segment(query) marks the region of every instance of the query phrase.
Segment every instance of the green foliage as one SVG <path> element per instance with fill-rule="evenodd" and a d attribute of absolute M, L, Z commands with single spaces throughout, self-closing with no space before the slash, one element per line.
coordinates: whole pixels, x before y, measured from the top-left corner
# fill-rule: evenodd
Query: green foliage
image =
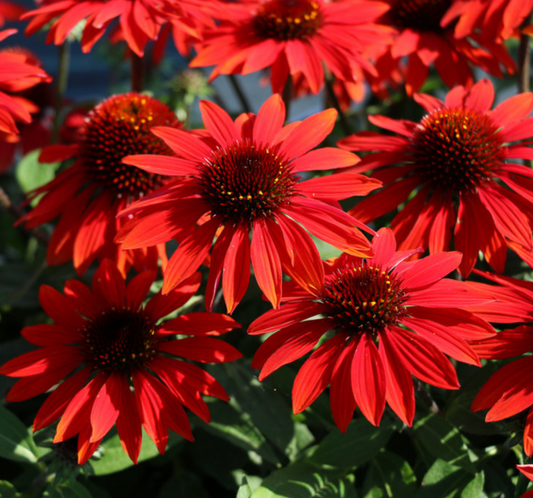
<path fill-rule="evenodd" d="M 40 455 L 31 435 L 31 434 L 17 417 L 11 412 L 4 407 L 0 405 L 0 457 L 15 461 L 31 463 L 36 463 Z"/>

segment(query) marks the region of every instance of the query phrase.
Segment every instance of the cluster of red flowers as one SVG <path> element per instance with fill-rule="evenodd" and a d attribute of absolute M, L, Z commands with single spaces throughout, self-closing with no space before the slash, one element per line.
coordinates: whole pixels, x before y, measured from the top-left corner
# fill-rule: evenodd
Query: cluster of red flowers
<path fill-rule="evenodd" d="M 91 288 L 77 280 L 67 280 L 63 294 L 46 285 L 41 288 L 40 303 L 54 323 L 24 327 L 21 334 L 38 348 L 1 366 L 2 375 L 21 378 L 10 391 L 6 401 L 21 401 L 53 389 L 34 419 L 35 431 L 58 421 L 55 443 L 77 437 L 79 464 L 88 460 L 115 423 L 125 452 L 137 463 L 143 426 L 161 453 L 165 450 L 169 428 L 189 440 L 193 438 L 184 406 L 208 423 L 211 415 L 201 394 L 228 400 L 225 390 L 211 375 L 190 362 L 231 362 L 242 355 L 218 336 L 241 327 L 231 316 L 213 312 L 219 285 L 229 315 L 247 294 L 251 273 L 272 309 L 252 322 L 247 331 L 250 335 L 273 333 L 259 347 L 252 361 L 261 379 L 311 352 L 293 381 L 293 412 L 305 411 L 330 385 L 331 412 L 339 429 L 345 432 L 357 407 L 373 425 L 379 425 L 386 405 L 409 427 L 415 415 L 414 378 L 442 389 L 459 389 L 459 381 L 451 359 L 480 367 L 480 359 L 512 358 L 533 351 L 533 309 L 533 284 L 484 272 L 491 284 L 466 281 L 482 256 L 495 272 L 503 274 L 508 248 L 533 267 L 533 171 L 519 162 L 533 160 L 533 94 L 526 91 L 494 106 L 495 90 L 488 78 L 474 83 L 473 67 L 495 76 L 516 71 L 503 42 L 518 32 L 533 8 L 533 1 L 435 0 L 305 0 L 220 3 L 206 0 L 43 0 L 37 9 L 23 14 L 29 35 L 48 25 L 48 41 L 61 44 L 82 20 L 81 46 L 87 53 L 110 26 L 112 41 L 124 40 L 136 57 L 143 57 L 149 41 L 160 56 L 170 32 L 184 55 L 193 45 L 197 53 L 190 66 L 216 66 L 210 77 L 269 69 L 273 94 L 256 113 L 244 113 L 234 119 L 213 102 L 200 102 L 203 130 L 186 130 L 169 107 L 153 97 L 135 92 L 112 96 L 85 113 L 63 141 L 42 148 L 40 162 L 70 161 L 54 180 L 28 194 L 37 204 L 18 221 L 28 229 L 58 220 L 46 252 L 49 266 L 72 261 L 80 278 L 98 261 Z M 340 140 L 337 147 L 320 147 L 334 128 L 338 113 L 333 108 L 285 125 L 288 98 L 293 94 L 318 93 L 325 85 L 345 98 L 361 99 L 366 82 L 379 97 L 401 84 L 426 113 L 418 122 L 375 115 L 368 121 L 392 133 L 359 132 Z M 523 449 L 533 456 L 533 393 L 528 387 L 533 357 L 527 355 L 501 368 L 478 394 L 472 410 L 489 409 L 487 421 L 504 419 L 528 409 Z M 20 93 L 50 77 L 24 52 L 0 51 L 0 140 L 17 141 L 19 123 L 30 123 L 36 106 Z M 206 312 L 187 313 L 165 321 L 166 316 L 184 305 L 201 287 L 200 266 L 208 267 L 204 293 Z M 450 89 L 443 100 L 418 92 L 433 66 Z M 339 249 L 341 256 L 323 262 L 311 235 Z M 391 227 L 375 231 L 366 225 L 393 211 Z M 163 288 L 143 305 L 160 268 L 163 276 Z M 368 195 L 346 213 L 338 201 Z M 168 258 L 166 242 L 177 240 L 177 249 Z M 497 333 L 494 325 L 523 324 Z M 6 19 L 15 7 L 0 2 Z M 312 177 L 310 172 L 340 170 Z M 458 279 L 445 278 L 457 269 Z M 139 272 L 126 283 L 129 271 Z"/>

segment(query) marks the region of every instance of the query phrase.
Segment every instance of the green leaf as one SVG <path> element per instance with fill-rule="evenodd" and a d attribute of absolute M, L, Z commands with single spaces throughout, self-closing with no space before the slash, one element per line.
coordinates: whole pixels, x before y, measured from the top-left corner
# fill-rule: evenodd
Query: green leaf
<path fill-rule="evenodd" d="M 480 472 L 475 475 L 474 480 L 472 480 L 465 486 L 460 495 L 461 498 L 481 498 L 482 496 L 484 484 L 484 472 Z"/>
<path fill-rule="evenodd" d="M 3 498 L 21 498 L 22 496 L 15 488 L 10 482 L 6 481 L 0 480 L 0 497 Z"/>
<path fill-rule="evenodd" d="M 101 459 L 97 460 L 91 460 L 91 464 L 96 475 L 106 475 L 121 471 L 134 465 L 133 461 L 129 457 L 122 447 L 117 433 L 108 439 L 104 440 L 102 446 L 104 451 Z M 153 442 L 143 430 L 142 444 L 138 462 L 153 458 L 159 455 L 157 448 Z M 170 430 L 168 442 L 167 450 L 182 440 L 182 438 Z"/>
<path fill-rule="evenodd" d="M 42 164 L 38 160 L 41 150 L 37 149 L 26 154 L 18 164 L 15 171 L 15 175 L 21 188 L 25 193 L 29 191 L 37 188 L 45 184 L 54 179 L 55 173 L 61 163 Z"/>
<path fill-rule="evenodd" d="M 411 498 L 416 492 L 417 488 L 415 475 L 409 463 L 404 460 L 396 454 L 389 452 L 382 452 L 370 462 L 368 470 L 366 473 L 363 489 L 363 494 L 364 498 Z"/>
<path fill-rule="evenodd" d="M 342 468 L 350 468 L 363 464 L 375 457 L 377 454 L 386 443 L 393 432 L 393 428 L 391 423 L 388 419 L 384 419 L 379 427 L 375 427 L 362 417 L 353 421 L 344 434 L 339 431 L 335 430 L 328 435 L 318 446 L 311 457 L 310 461 L 320 464 L 330 465 Z"/>
<path fill-rule="evenodd" d="M 280 463 L 278 458 L 264 436 L 254 424 L 249 420 L 249 416 L 245 413 L 240 413 L 227 403 L 217 402 L 210 403 L 211 421 L 205 428 L 205 430 L 220 437 L 245 450 L 255 452 L 263 458 L 275 464 Z"/>
<path fill-rule="evenodd" d="M 10 460 L 25 462 L 36 463 L 40 455 L 38 450 L 29 431 L 16 416 L 4 407 L 0 405 L 0 456 Z"/>
<path fill-rule="evenodd" d="M 288 447 L 295 435 L 294 423 L 291 416 L 291 408 L 279 393 L 273 390 L 267 389 L 257 380 L 255 372 L 238 363 L 216 365 L 214 376 L 224 386 L 231 398 L 230 404 L 235 410 L 244 414 L 250 421 L 268 440 L 284 453 L 288 453 Z"/>
<path fill-rule="evenodd" d="M 462 467 L 471 472 L 475 472 L 475 468 L 470 459 L 468 453 L 468 448 L 463 437 L 457 428 L 439 415 L 431 414 L 415 423 L 414 428 L 415 434 L 427 451 L 434 456 L 448 462 Z"/>
<path fill-rule="evenodd" d="M 70 482 L 62 485 L 52 487 L 45 490 L 43 494 L 43 498 L 92 498 L 91 493 L 82 485 L 78 482 Z"/>
<path fill-rule="evenodd" d="M 209 494 L 204 487 L 201 478 L 191 472 L 179 470 L 177 475 L 169 479 L 162 488 L 157 498 L 174 498 L 183 497 L 206 498 L 210 498 Z"/>
<path fill-rule="evenodd" d="M 322 468 L 307 462 L 297 462 L 274 472 L 264 480 L 259 488 L 252 494 L 252 498 L 357 498 L 353 484 L 354 480 L 353 475 L 345 476 L 338 470 Z"/>
<path fill-rule="evenodd" d="M 243 477 L 243 479 L 241 485 L 239 486 L 236 498 L 251 498 L 253 492 L 250 486 L 246 477 Z"/>
<path fill-rule="evenodd" d="M 437 459 L 423 478 L 421 487 L 414 498 L 459 498 L 461 491 L 472 479 L 472 474 L 458 466 L 452 465 L 441 459 Z"/>

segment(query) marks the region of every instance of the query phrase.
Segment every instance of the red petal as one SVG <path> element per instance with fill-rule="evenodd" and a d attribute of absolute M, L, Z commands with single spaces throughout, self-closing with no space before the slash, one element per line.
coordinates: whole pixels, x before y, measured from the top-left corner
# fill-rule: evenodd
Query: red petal
<path fill-rule="evenodd" d="M 224 147 L 227 144 L 232 144 L 241 138 L 236 126 L 227 113 L 217 105 L 211 102 L 202 100 L 200 103 L 200 109 L 202 116 L 203 122 L 208 132 L 216 139 L 218 143 Z"/>
<path fill-rule="evenodd" d="M 75 395 L 68 405 L 57 427 L 56 434 L 54 438 L 54 442 L 60 442 L 69 439 L 80 432 L 87 424 L 86 415 L 90 412 L 90 408 L 101 388 L 107 379 L 108 374 L 103 372 L 98 372 L 97 376 L 90 381 L 86 386 Z"/>
<path fill-rule="evenodd" d="M 177 155 L 198 163 L 212 156 L 212 150 L 202 141 L 190 133 L 185 131 L 174 128 L 157 126 L 157 127 L 151 128 L 152 133 L 163 140 Z"/>
<path fill-rule="evenodd" d="M 394 326 L 390 326 L 387 330 L 380 335 L 387 343 L 388 350 L 395 351 L 405 368 L 421 380 L 437 387 L 448 389 L 458 389 L 459 385 L 456 373 L 449 360 L 428 341 L 417 335 Z"/>
<path fill-rule="evenodd" d="M 121 395 L 119 391 L 121 387 L 126 387 L 129 391 L 129 385 L 124 386 L 116 379 L 122 375 L 120 374 L 111 373 L 97 395 L 92 406 L 90 419 L 92 428 L 92 434 L 90 438 L 91 443 L 101 440 L 109 431 L 113 426 L 118 417 L 120 408 L 117 402 L 117 398 Z"/>
<path fill-rule="evenodd" d="M 127 301 L 134 310 L 138 309 L 146 297 L 150 289 L 150 288 L 156 277 L 156 272 L 152 271 L 144 271 L 133 278 L 128 284 L 126 290 Z"/>
<path fill-rule="evenodd" d="M 182 282 L 179 286 L 165 295 L 158 293 L 145 305 L 145 311 L 156 321 L 184 305 L 197 291 L 201 282 L 201 277 L 200 273 L 196 273 Z"/>
<path fill-rule="evenodd" d="M 93 278 L 92 285 L 93 292 L 98 295 L 102 296 L 104 301 L 115 306 L 120 307 L 126 304 L 126 288 L 124 278 L 118 270 L 115 263 L 108 259 L 105 259 L 95 273 Z"/>
<path fill-rule="evenodd" d="M 62 328 L 56 325 L 48 324 L 41 324 L 22 328 L 21 334 L 28 342 L 40 346 L 61 346 L 78 342 L 81 338 L 81 334 L 68 329 Z"/>
<path fill-rule="evenodd" d="M 63 413 L 67 405 L 83 387 L 92 371 L 92 367 L 86 367 L 61 383 L 48 397 L 43 404 L 35 417 L 33 428 L 34 432 L 46 427 L 56 421 Z"/>
<path fill-rule="evenodd" d="M 294 173 L 305 171 L 338 169 L 352 166 L 360 161 L 359 157 L 347 151 L 338 149 L 331 147 L 324 147 L 319 149 L 313 150 L 297 158 L 289 164 L 291 165 L 293 174 Z"/>
<path fill-rule="evenodd" d="M 41 285 L 39 293 L 39 300 L 46 314 L 58 325 L 64 328 L 77 330 L 84 326 L 84 321 L 82 318 L 76 311 L 71 300 L 48 285 Z"/>
<path fill-rule="evenodd" d="M 481 366 L 478 356 L 470 346 L 450 328 L 444 325 L 434 322 L 429 315 L 428 319 L 424 319 L 413 317 L 403 317 L 402 322 L 408 327 L 427 340 L 438 349 L 449 356 L 465 363 L 474 365 Z"/>
<path fill-rule="evenodd" d="M 162 292 L 166 294 L 195 272 L 207 256 L 212 245 L 213 239 L 220 225 L 220 221 L 215 217 L 199 227 L 188 237 L 181 243 L 170 259 L 165 270 L 164 281 Z"/>
<path fill-rule="evenodd" d="M 306 119 L 293 129 L 281 144 L 279 152 L 279 156 L 284 156 L 290 159 L 296 158 L 320 144 L 333 129 L 338 112 L 333 109 L 329 109 L 313 115 Z"/>
<path fill-rule="evenodd" d="M 275 331 L 303 321 L 314 316 L 321 314 L 327 311 L 329 308 L 321 303 L 309 301 L 301 303 L 289 303 L 282 306 L 278 309 L 273 309 L 268 311 L 250 324 L 247 333 L 251 335 L 257 335 Z"/>
<path fill-rule="evenodd" d="M 192 162 L 191 160 L 153 154 L 145 154 L 141 155 L 131 155 L 125 156 L 122 160 L 123 163 L 136 167 L 153 174 L 157 174 L 167 176 L 197 176 L 199 172 L 197 166 L 198 162 Z"/>
<path fill-rule="evenodd" d="M 479 392 L 473 402 L 471 408 L 474 412 L 492 407 L 505 393 L 516 389 L 520 386 L 528 388 L 526 380 L 533 370 L 533 356 L 522 358 L 500 368 L 496 373 L 492 375 Z M 516 413 L 522 409 L 518 409 Z"/>
<path fill-rule="evenodd" d="M 533 350 L 533 327 L 523 325 L 512 330 L 503 331 L 492 337 L 485 340 L 477 341 L 472 345 L 474 349 L 480 358 L 497 359 L 506 359 L 522 355 Z"/>
<path fill-rule="evenodd" d="M 115 380 L 117 384 L 116 392 L 117 396 L 116 401 L 119 413 L 116 424 L 122 447 L 135 464 L 137 464 L 142 442 L 142 422 L 136 405 L 134 396 L 130 389 L 129 381 L 125 376 L 117 375 Z"/>
<path fill-rule="evenodd" d="M 162 343 L 157 346 L 157 350 L 162 351 L 192 360 L 204 363 L 217 363 L 233 361 L 242 357 L 242 354 L 231 345 L 221 340 L 210 337 L 190 337 L 182 339 Z"/>
<path fill-rule="evenodd" d="M 241 325 L 229 316 L 217 313 L 205 313 L 199 312 L 197 313 L 190 313 L 183 315 L 164 323 L 157 331 L 157 334 L 182 334 L 198 336 L 211 335 L 219 335 L 228 332 L 233 329 L 241 328 Z"/>
<path fill-rule="evenodd" d="M 332 372 L 330 394 L 330 403 L 333 417 L 336 424 L 342 432 L 346 432 L 347 428 L 353 417 L 353 413 L 356 407 L 356 403 L 353 392 L 352 383 L 352 368 L 353 358 L 358 342 L 357 338 L 353 338 L 344 349 L 340 355 Z"/>
<path fill-rule="evenodd" d="M 386 400 L 386 382 L 383 368 L 378 351 L 368 333 L 362 335 L 354 355 L 351 376 L 353 393 L 358 406 L 363 414 L 373 425 L 378 426 L 384 411 Z"/>
<path fill-rule="evenodd" d="M 457 268 L 462 258 L 461 253 L 454 251 L 453 252 L 433 254 L 426 257 L 415 262 L 405 271 L 401 272 L 403 278 L 402 283 L 402 287 L 408 289 L 417 289 L 432 284 L 446 276 Z"/>
<path fill-rule="evenodd" d="M 379 353 L 385 374 L 386 384 L 386 399 L 391 408 L 406 425 L 411 426 L 413 421 L 416 407 L 412 377 L 408 370 L 404 366 L 391 346 L 389 342 L 380 339 L 379 348 Z"/>
<path fill-rule="evenodd" d="M 283 269 L 288 276 L 310 294 L 315 295 L 323 288 L 324 280 L 324 271 L 322 261 L 319 253 L 313 241 L 303 228 L 286 216 L 281 215 L 276 218 L 277 226 L 274 220 L 267 219 L 267 223 L 275 240 L 276 245 L 279 249 Z"/>
<path fill-rule="evenodd" d="M 295 379 L 292 392 L 293 410 L 295 414 L 300 413 L 313 403 L 326 388 L 330 382 L 332 373 L 337 360 L 343 349 L 346 338 L 345 334 L 337 334 L 327 341 L 316 350 L 310 356 L 301 367 Z"/>
<path fill-rule="evenodd" d="M 232 313 L 235 308 L 241 301 L 248 287 L 250 276 L 250 242 L 248 229 L 243 226 L 238 226 L 235 230 L 228 247 L 224 260 L 224 265 L 222 279 L 222 284 L 224 297 L 228 313 Z"/>
<path fill-rule="evenodd" d="M 222 274 L 225 258 L 236 229 L 228 225 L 218 235 L 217 240 L 214 245 L 211 256 L 210 267 L 206 286 L 205 297 L 206 311 L 211 312 L 213 308 L 217 290 Z M 248 262 L 248 270 L 250 266 Z"/>
<path fill-rule="evenodd" d="M 275 136 L 281 129 L 285 120 L 285 106 L 279 94 L 274 94 L 263 104 L 257 115 L 253 129 L 253 137 L 256 142 L 266 145 L 272 143 Z"/>
<path fill-rule="evenodd" d="M 311 320 L 285 328 L 275 334 L 266 340 L 258 349 L 254 357 L 252 364 L 252 368 L 262 368 L 259 377 L 261 381 L 276 369 L 299 358 L 307 353 L 313 348 L 324 333 L 331 329 L 333 323 L 329 320 Z"/>
<path fill-rule="evenodd" d="M 354 196 L 364 196 L 376 189 L 381 187 L 381 181 L 361 175 L 352 173 L 341 173 L 330 176 L 315 178 L 302 182 L 297 185 L 297 190 L 305 196 L 314 198 L 323 199 L 341 200 Z"/>
<path fill-rule="evenodd" d="M 268 299 L 272 304 L 274 308 L 278 308 L 281 300 L 281 285 L 282 279 L 281 264 L 278 252 L 264 219 L 260 218 L 254 222 L 251 246 L 251 259 L 256 279 L 260 288 Z"/>

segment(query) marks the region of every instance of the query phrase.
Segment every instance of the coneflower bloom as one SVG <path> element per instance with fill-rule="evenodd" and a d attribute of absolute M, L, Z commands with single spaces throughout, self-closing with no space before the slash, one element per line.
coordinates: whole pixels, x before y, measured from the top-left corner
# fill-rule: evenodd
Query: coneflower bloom
<path fill-rule="evenodd" d="M 362 54 L 371 46 L 390 42 L 391 28 L 376 24 L 376 19 L 389 8 L 385 3 L 377 1 L 351 0 L 332 2 L 321 0 L 269 0 L 264 2 L 248 1 L 227 4 L 227 17 L 221 20 L 220 25 L 203 33 L 203 40 L 198 47 L 198 55 L 191 63 L 192 67 L 217 65 L 211 76 L 211 80 L 220 74 L 247 74 L 269 67 L 273 93 L 281 93 L 289 75 L 306 78 L 307 86 L 312 93 L 318 93 L 324 84 L 323 65 L 341 80 L 354 81 L 352 66 L 360 66 L 375 75 L 375 70 Z"/>
<path fill-rule="evenodd" d="M 206 295 L 206 305 L 210 310 L 216 289 L 221 280 L 227 309 L 231 312 L 242 298 L 248 286 L 251 260 L 258 284 L 270 302 L 277 308 L 281 295 L 282 270 L 306 287 L 321 287 L 323 275 L 318 252 L 310 237 L 299 223 L 317 237 L 343 250 L 359 256 L 371 255 L 370 243 L 355 226 L 370 230 L 335 206 L 336 201 L 354 195 L 366 195 L 381 183 L 356 174 L 338 174 L 299 182 L 299 173 L 315 170 L 333 169 L 350 166 L 358 161 L 357 156 L 334 148 L 311 149 L 321 143 L 333 128 L 337 114 L 332 108 L 284 127 L 285 107 L 279 95 L 274 95 L 266 101 L 257 115 L 243 113 L 234 123 L 224 110 L 211 102 L 201 101 L 200 106 L 206 130 L 198 136 L 176 129 L 156 127 L 151 130 L 177 154 L 177 158 L 150 155 L 125 158 L 124 162 L 141 168 L 150 173 L 178 177 L 176 181 L 128 208 L 122 214 L 135 217 L 121 230 L 117 238 L 125 249 L 135 249 L 165 242 L 180 234 L 181 242 L 165 269 L 163 292 L 167 292 L 197 269 L 208 254 L 215 238 Z"/>
<path fill-rule="evenodd" d="M 458 252 L 440 253 L 412 262 L 404 261 L 416 251 L 397 252 L 394 236 L 390 229 L 382 228 L 373 242 L 374 258 L 364 259 L 344 254 L 325 263 L 326 278 L 323 287 L 311 294 L 293 285 L 284 294 L 285 303 L 279 309 L 270 311 L 251 323 L 248 334 L 274 333 L 258 348 L 251 366 L 261 369 L 259 380 L 263 379 L 279 368 L 302 357 L 312 350 L 326 333 L 328 338 L 316 348 L 300 369 L 295 379 L 292 395 L 294 413 L 302 412 L 330 385 L 330 401 L 333 418 L 341 431 L 345 432 L 357 406 L 372 424 L 378 425 L 387 403 L 404 423 L 411 425 L 416 410 L 412 375 L 424 382 L 445 389 L 459 389 L 459 384 L 454 367 L 445 355 L 466 363 L 479 366 L 478 357 L 467 341 L 491 338 L 495 333 L 489 323 L 464 309 L 471 304 L 482 308 L 488 301 L 486 297 L 467 287 L 465 283 L 443 277 L 457 268 L 462 256 Z"/>
<path fill-rule="evenodd" d="M 522 258 L 531 263 L 533 212 L 533 174 L 530 168 L 515 163 L 515 159 L 533 159 L 533 150 L 522 141 L 533 137 L 533 119 L 527 117 L 533 107 L 533 93 L 518 94 L 490 110 L 495 92 L 489 80 L 482 80 L 469 90 L 459 86 L 448 93 L 444 102 L 428 95 L 415 95 L 415 99 L 428 113 L 418 123 L 406 120 L 395 120 L 382 116 L 368 117 L 373 124 L 397 134 L 393 136 L 374 133 L 358 133 L 340 141 L 338 146 L 353 151 L 377 151 L 363 158 L 355 171 L 374 171 L 373 176 L 385 183 L 383 190 L 356 205 L 349 213 L 364 222 L 371 221 L 406 202 L 405 207 L 396 215 L 391 225 L 402 250 L 417 247 L 429 248 L 431 253 L 448 250 L 453 232 L 454 248 L 464 254 L 459 270 L 465 278 L 472 271 L 480 250 L 497 273 L 503 271 L 508 247 L 517 252 Z"/>
<path fill-rule="evenodd" d="M 502 77 L 502 67 L 510 74 L 514 73 L 515 65 L 504 45 L 495 41 L 494 36 L 490 38 L 477 32 L 462 33 L 461 37 L 456 36 L 453 23 L 443 27 L 448 13 L 456 8 L 458 4 L 464 4 L 463 0 L 386 0 L 391 9 L 378 22 L 394 27 L 399 33 L 392 44 L 386 46 L 381 64 L 380 77 L 385 80 L 397 70 L 401 70 L 404 76 L 406 92 L 410 95 L 419 90 L 427 78 L 430 68 L 434 67 L 445 84 L 451 88 L 457 85 L 470 86 L 474 83 L 472 68 L 478 67 L 497 77 Z M 481 31 L 487 33 L 488 27 L 483 25 Z"/>
<path fill-rule="evenodd" d="M 28 228 L 32 228 L 60 217 L 47 251 L 47 262 L 51 265 L 61 264 L 72 259 L 79 275 L 83 274 L 95 259 L 108 258 L 114 260 L 124 275 L 132 264 L 139 270 L 157 268 L 159 257 L 165 265 L 167 259 L 164 243 L 146 250 L 122 251 L 113 239 L 125 220 L 116 220 L 117 213 L 134 201 L 153 191 L 165 183 L 162 177 L 122 164 L 122 159 L 130 154 L 143 153 L 174 155 L 165 143 L 150 132 L 152 126 L 182 127 L 175 115 L 166 105 L 151 97 L 134 92 L 110 97 L 90 111 L 77 135 L 77 143 L 50 146 L 42 150 L 41 162 L 53 162 L 74 158 L 75 162 L 52 181 L 32 192 L 29 197 L 34 198 L 44 193 L 37 206 L 22 218 Z"/>
<path fill-rule="evenodd" d="M 501 285 L 499 289 L 492 289 L 492 294 L 498 301 L 493 310 L 488 311 L 494 315 L 492 319 L 502 323 L 529 323 L 529 325 L 521 325 L 511 330 L 504 330 L 486 341 L 471 344 L 480 358 L 499 359 L 520 358 L 503 366 L 489 378 L 474 400 L 472 407 L 473 411 L 489 409 L 486 418 L 487 422 L 503 420 L 524 411 L 525 421 L 523 444 L 524 452 L 529 456 L 533 456 L 533 396 L 531 392 L 533 365 L 533 355 L 522 356 L 533 351 L 533 283 L 509 277 L 498 276 L 485 272 L 477 272 L 485 277 Z M 481 288 L 483 284 L 473 284 Z"/>
<path fill-rule="evenodd" d="M 198 29 L 207 24 L 213 24 L 209 13 L 211 2 L 204 0 L 47 0 L 42 0 L 39 7 L 23 15 L 21 19 L 31 19 L 26 29 L 26 35 L 31 35 L 51 22 L 46 42 L 61 45 L 69 34 L 80 22 L 85 21 L 81 42 L 83 52 L 89 52 L 97 41 L 102 37 L 109 26 L 114 26 L 113 41 L 125 40 L 129 48 L 139 56 L 143 56 L 146 45 L 149 41 L 157 40 L 163 25 L 170 24 L 178 34 L 177 48 L 183 50 L 183 37 L 186 32 L 193 40 L 199 41 Z"/>
<path fill-rule="evenodd" d="M 30 88 L 44 81 L 50 81 L 50 78 L 40 65 L 35 63 L 26 53 L 3 50 L 0 54 L 0 66 L 2 70 L 0 77 L 0 132 L 3 141 L 17 141 L 19 132 L 16 122 L 30 123 L 32 119 L 30 112 L 35 109 L 35 105 L 31 105 L 27 100 L 12 94 Z M 5 30 L 0 32 L 0 42 L 16 32 L 16 30 Z"/>
<path fill-rule="evenodd" d="M 155 272 L 147 271 L 136 276 L 127 284 L 112 262 L 106 259 L 95 273 L 91 289 L 75 279 L 66 282 L 63 294 L 48 286 L 41 286 L 40 299 L 42 307 L 55 323 L 30 326 L 23 329 L 22 334 L 28 341 L 41 347 L 8 362 L 0 368 L 0 374 L 21 378 L 8 393 L 6 399 L 11 402 L 26 400 L 57 386 L 44 402 L 36 416 L 33 428 L 38 431 L 60 419 L 53 442 L 62 442 L 77 436 L 79 465 L 88 460 L 115 423 L 124 450 L 136 464 L 141 447 L 142 426 L 161 452 L 166 448 L 169 428 L 189 440 L 193 439 L 189 422 L 183 405 L 208 423 L 210 419 L 209 409 L 200 394 L 228 400 L 226 392 L 212 376 L 194 364 L 174 357 L 205 363 L 231 362 L 242 356 L 235 348 L 216 337 L 241 326 L 227 315 L 200 313 L 185 314 L 165 322 L 160 320 L 187 302 L 200 286 L 200 275 L 196 274 L 165 296 L 158 293 L 143 306 L 143 302 L 155 277 Z M 176 340 L 175 334 L 191 336 Z"/>

